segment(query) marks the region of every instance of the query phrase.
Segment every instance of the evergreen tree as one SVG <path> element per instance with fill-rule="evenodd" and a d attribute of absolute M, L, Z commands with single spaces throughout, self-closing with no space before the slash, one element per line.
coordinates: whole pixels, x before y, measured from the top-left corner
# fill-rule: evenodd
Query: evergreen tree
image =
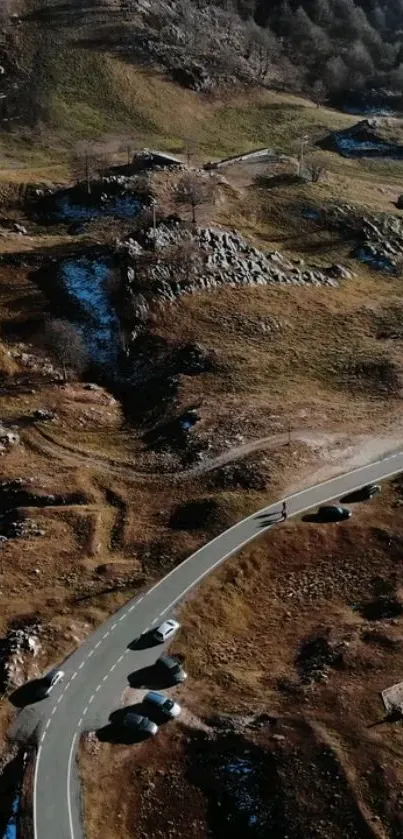
<path fill-rule="evenodd" d="M 361 41 L 356 40 L 346 55 L 345 60 L 348 66 L 353 72 L 358 73 L 364 77 L 368 77 L 372 75 L 374 71 L 374 64 L 368 51 Z"/>
<path fill-rule="evenodd" d="M 331 93 L 337 93 L 347 86 L 347 82 L 348 70 L 343 60 L 340 56 L 334 56 L 328 60 L 325 66 L 324 79 L 326 85 Z"/>
<path fill-rule="evenodd" d="M 329 0 L 314 0 L 310 7 L 310 15 L 315 24 L 326 29 L 330 27 L 334 19 L 334 15 Z"/>

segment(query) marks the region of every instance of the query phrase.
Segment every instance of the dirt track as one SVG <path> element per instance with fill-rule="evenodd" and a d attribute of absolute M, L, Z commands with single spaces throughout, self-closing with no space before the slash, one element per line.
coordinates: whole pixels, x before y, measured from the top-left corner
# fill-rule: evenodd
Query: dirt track
<path fill-rule="evenodd" d="M 233 447 L 219 455 L 192 468 L 179 471 L 154 474 L 147 470 L 140 471 L 131 466 L 129 462 L 90 452 L 56 440 L 49 431 L 38 427 L 31 427 L 22 434 L 25 443 L 29 448 L 62 461 L 67 465 L 74 467 L 82 465 L 108 474 L 112 473 L 131 482 L 136 481 L 152 481 L 172 483 L 189 480 L 215 470 L 259 450 L 275 450 L 295 442 L 303 443 L 319 453 L 327 463 L 315 472 L 315 480 L 322 480 L 345 468 L 356 468 L 399 448 L 403 441 L 403 430 L 386 437 L 374 437 L 370 435 L 356 435 L 354 439 L 344 433 L 328 433 L 308 429 L 292 430 L 291 437 L 286 433 L 278 433 Z"/>

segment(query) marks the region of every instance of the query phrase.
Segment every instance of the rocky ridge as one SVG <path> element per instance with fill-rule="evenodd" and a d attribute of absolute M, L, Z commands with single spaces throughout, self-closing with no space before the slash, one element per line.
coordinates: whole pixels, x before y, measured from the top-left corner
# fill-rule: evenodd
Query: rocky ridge
<path fill-rule="evenodd" d="M 397 216 L 385 214 L 369 214 L 361 215 L 354 206 L 347 204 L 335 205 L 321 209 L 307 208 L 303 214 L 327 229 L 337 229 L 357 241 L 352 255 L 376 267 L 396 273 L 403 256 L 403 220 Z"/>
<path fill-rule="evenodd" d="M 141 242 L 132 238 L 117 243 L 117 251 L 121 258 L 123 279 L 131 296 L 135 315 L 138 321 L 146 321 L 149 304 L 153 301 L 164 303 L 173 303 L 182 295 L 214 290 L 221 287 L 237 288 L 278 284 L 300 286 L 325 286 L 337 288 L 341 279 L 349 279 L 353 274 L 341 264 L 323 268 L 306 266 L 303 260 L 293 262 L 278 251 L 264 252 L 249 243 L 235 231 L 198 227 L 194 232 L 176 222 L 172 224 L 163 223 L 158 226 L 155 232 L 151 229 L 147 231 Z M 147 284 L 141 281 L 144 259 L 149 259 L 147 266 Z M 176 248 L 176 256 L 172 258 Z"/>

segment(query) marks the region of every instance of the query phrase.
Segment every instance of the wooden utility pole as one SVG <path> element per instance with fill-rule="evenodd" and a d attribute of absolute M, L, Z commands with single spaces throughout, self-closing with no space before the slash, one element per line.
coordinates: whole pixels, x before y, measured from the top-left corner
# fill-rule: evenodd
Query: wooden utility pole
<path fill-rule="evenodd" d="M 156 239 L 156 200 L 152 198 L 152 217 L 153 239 L 153 245 L 154 251 L 156 248 L 156 244 L 157 246 Z"/>
<path fill-rule="evenodd" d="M 89 195 L 91 192 L 90 176 L 89 171 L 89 157 L 87 151 L 85 154 L 85 175 L 87 194 Z"/>
<path fill-rule="evenodd" d="M 298 176 L 301 176 L 303 171 L 304 155 L 304 153 L 305 147 L 308 142 L 309 137 L 305 135 L 301 138 L 300 143 L 300 148 L 298 166 Z"/>

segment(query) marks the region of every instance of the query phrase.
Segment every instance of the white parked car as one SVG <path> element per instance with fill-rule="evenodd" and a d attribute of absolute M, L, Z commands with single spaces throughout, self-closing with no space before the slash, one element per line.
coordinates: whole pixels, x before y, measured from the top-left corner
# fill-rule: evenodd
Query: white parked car
<path fill-rule="evenodd" d="M 64 671 L 60 670 L 52 670 L 43 678 L 42 683 L 43 689 L 42 693 L 43 697 L 48 697 L 54 688 L 64 677 Z"/>
<path fill-rule="evenodd" d="M 173 619 L 168 619 L 159 626 L 154 630 L 153 635 L 154 639 L 160 643 L 164 643 L 172 637 L 178 631 L 180 627 L 180 623 Z"/>
<path fill-rule="evenodd" d="M 180 705 L 164 694 L 156 691 L 151 691 L 146 694 L 143 701 L 145 705 L 156 710 L 169 719 L 177 718 L 181 714 L 181 709 Z"/>

